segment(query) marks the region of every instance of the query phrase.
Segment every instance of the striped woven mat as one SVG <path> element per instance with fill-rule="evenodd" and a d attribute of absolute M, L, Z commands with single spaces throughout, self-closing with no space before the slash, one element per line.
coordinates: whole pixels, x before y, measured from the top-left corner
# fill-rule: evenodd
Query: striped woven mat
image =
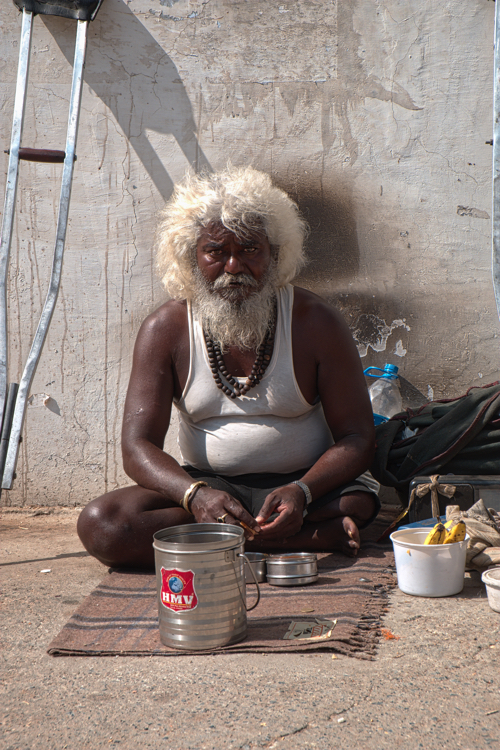
<path fill-rule="evenodd" d="M 373 659 L 380 635 L 382 617 L 387 608 L 389 591 L 395 584 L 393 546 L 387 540 L 381 543 L 376 541 L 395 517 L 398 508 L 389 506 L 382 509 L 376 521 L 362 533 L 362 549 L 355 559 L 337 553 L 318 555 L 319 580 L 312 585 L 290 588 L 261 584 L 261 599 L 257 608 L 248 614 L 247 638 L 239 643 L 202 652 L 178 651 L 163 645 L 159 639 L 156 579 L 154 574 L 112 571 L 82 603 L 48 647 L 48 654 L 55 655 L 101 656 L 105 655 L 180 656 L 188 653 L 243 652 L 332 651 L 364 659 Z M 327 640 L 283 640 L 292 623 L 317 621 L 337 621 Z M 247 588 L 249 605 L 253 600 L 253 586 Z"/>

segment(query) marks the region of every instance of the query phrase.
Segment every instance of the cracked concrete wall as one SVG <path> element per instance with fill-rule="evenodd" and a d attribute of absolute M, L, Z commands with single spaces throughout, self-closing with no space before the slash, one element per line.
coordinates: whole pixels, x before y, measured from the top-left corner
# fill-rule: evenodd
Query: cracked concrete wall
<path fill-rule="evenodd" d="M 484 0 L 450 0 L 437 4 L 428 0 L 353 0 L 343 3 L 332 0 L 270 0 L 106 0 L 90 28 L 78 145 L 61 291 L 49 335 L 33 385 L 14 489 L 1 498 L 7 505 L 81 505 L 101 492 L 125 484 L 119 445 L 121 415 L 135 336 L 142 319 L 165 298 L 153 270 L 152 242 L 156 214 L 187 167 L 219 169 L 229 160 L 267 170 L 298 202 L 310 224 L 310 262 L 299 281 L 339 306 L 350 324 L 365 366 L 394 362 L 407 379 L 428 396 L 457 395 L 469 386 L 498 378 L 498 326 L 490 275 L 491 159 L 494 3 Z M 49 277 L 61 170 L 59 166 L 22 163 L 9 280 L 10 380 L 18 381 L 38 319 Z M 76 23 L 58 18 L 35 18 L 30 83 L 23 145 L 63 149 Z M 9 144 L 21 19 L 15 7 L 5 2 L 0 23 L 0 120 L 2 151 Z M 174 429 L 166 442 L 175 452 Z M 2 174 L 6 175 L 7 157 L 2 152 Z"/>

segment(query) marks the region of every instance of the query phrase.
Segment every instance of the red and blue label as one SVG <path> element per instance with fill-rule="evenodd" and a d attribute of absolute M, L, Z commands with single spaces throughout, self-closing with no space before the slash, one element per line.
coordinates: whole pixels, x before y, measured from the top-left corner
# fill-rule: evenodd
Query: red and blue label
<path fill-rule="evenodd" d="M 162 581 L 161 590 L 161 601 L 164 606 L 175 612 L 179 612 L 192 610 L 196 608 L 198 601 L 194 586 L 194 571 L 168 570 L 162 567 L 161 570 Z"/>

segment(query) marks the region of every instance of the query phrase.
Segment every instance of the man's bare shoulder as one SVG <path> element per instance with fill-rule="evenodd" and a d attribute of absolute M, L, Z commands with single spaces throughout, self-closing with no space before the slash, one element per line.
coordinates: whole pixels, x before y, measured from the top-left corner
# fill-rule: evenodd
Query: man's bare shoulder
<path fill-rule="evenodd" d="M 145 350 L 157 349 L 157 355 L 161 352 L 166 356 L 171 355 L 185 344 L 188 338 L 187 304 L 185 300 L 169 300 L 146 317 L 142 324 L 137 337 L 136 350 Z"/>
<path fill-rule="evenodd" d="M 341 391 L 356 399 L 365 387 L 358 352 L 350 330 L 341 313 L 325 300 L 313 293 L 299 287 L 295 287 L 292 327 L 292 338 L 295 374 L 302 391 L 309 403 L 313 403 L 315 396 L 319 395 L 324 407 L 328 411 L 330 428 L 336 423 L 337 417 L 338 403 L 333 410 L 330 384 L 335 381 L 337 392 Z"/>
<path fill-rule="evenodd" d="M 162 333 L 164 334 L 173 328 L 174 329 L 178 326 L 187 326 L 187 305 L 186 300 L 169 300 L 156 309 L 145 318 L 140 329 L 152 334 L 157 333 Z"/>
<path fill-rule="evenodd" d="M 310 335 L 316 330 L 320 336 L 326 333 L 331 334 L 335 332 L 345 335 L 349 330 L 344 318 L 338 310 L 328 302 L 316 294 L 301 287 L 294 287 L 293 321 L 295 326 L 300 326 L 300 328 L 308 328 Z"/>

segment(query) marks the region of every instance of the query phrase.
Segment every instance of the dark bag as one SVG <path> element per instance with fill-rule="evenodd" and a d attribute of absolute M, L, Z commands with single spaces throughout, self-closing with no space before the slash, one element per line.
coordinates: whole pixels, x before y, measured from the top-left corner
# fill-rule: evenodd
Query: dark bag
<path fill-rule="evenodd" d="M 403 502 L 408 504 L 408 488 L 413 477 L 420 475 L 448 474 L 471 475 L 500 475 L 500 381 L 484 387 L 473 387 L 462 397 L 430 402 L 416 411 L 409 409 L 376 427 L 376 454 L 371 470 L 373 475 L 382 485 L 396 488 Z M 403 431 L 407 427 L 418 432 L 413 436 L 403 439 Z"/>

